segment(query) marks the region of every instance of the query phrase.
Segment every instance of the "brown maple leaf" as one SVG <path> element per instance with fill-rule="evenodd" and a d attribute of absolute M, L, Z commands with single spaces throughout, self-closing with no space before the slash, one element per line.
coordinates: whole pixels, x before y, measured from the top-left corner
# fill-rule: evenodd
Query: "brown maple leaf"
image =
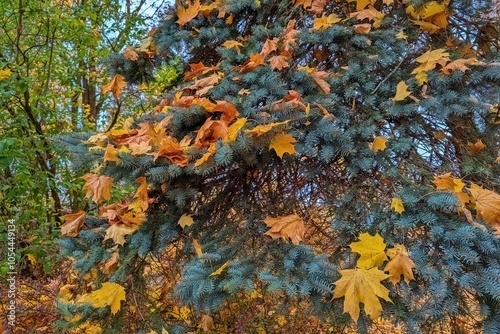
<path fill-rule="evenodd" d="M 303 220 L 296 214 L 285 216 L 279 216 L 275 218 L 267 217 L 264 221 L 269 228 L 272 228 L 264 234 L 270 236 L 274 239 L 278 238 L 282 238 L 286 240 L 290 239 L 293 244 L 297 245 L 304 240 L 304 235 L 306 231 L 305 225 Z"/>
<path fill-rule="evenodd" d="M 275 55 L 277 56 L 270 57 L 268 60 L 270 67 L 272 70 L 276 69 L 280 71 L 284 68 L 288 68 L 289 66 L 288 60 L 289 58 L 285 56 L 281 55 Z"/>
<path fill-rule="evenodd" d="M 64 236 L 73 237 L 77 237 L 79 232 L 82 228 L 85 220 L 86 215 L 86 211 L 81 210 L 77 212 L 72 214 L 67 214 L 60 217 L 62 219 L 66 221 L 61 227 L 61 234 Z"/>
<path fill-rule="evenodd" d="M 118 74 L 116 74 L 111 81 L 111 82 L 101 88 L 101 93 L 104 94 L 111 91 L 113 95 L 116 100 L 121 96 L 123 90 L 127 85 L 125 79 L 122 75 Z"/>

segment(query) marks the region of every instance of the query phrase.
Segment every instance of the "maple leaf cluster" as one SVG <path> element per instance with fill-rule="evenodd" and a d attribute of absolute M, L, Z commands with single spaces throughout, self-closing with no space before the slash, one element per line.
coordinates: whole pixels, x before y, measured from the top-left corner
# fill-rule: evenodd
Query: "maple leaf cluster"
<path fill-rule="evenodd" d="M 459 204 L 456 210 L 462 213 L 473 226 L 479 226 L 474 220 L 471 212 L 474 212 L 477 218 L 482 220 L 488 224 L 500 238 L 500 195 L 495 192 L 480 186 L 472 182 L 465 182 L 461 179 L 452 177 L 450 172 L 446 174 L 435 176 L 433 181 L 437 189 L 450 192 L 456 196 Z"/>
<path fill-rule="evenodd" d="M 353 252 L 357 253 L 361 256 L 357 260 L 355 269 L 348 269 L 340 270 L 341 278 L 334 283 L 335 287 L 332 299 L 344 297 L 344 312 L 349 313 L 354 320 L 357 321 L 360 313 L 360 303 L 364 303 L 364 311 L 373 319 L 377 319 L 382 311 L 382 306 L 379 297 L 390 303 L 389 290 L 380 282 L 387 279 L 394 284 L 400 283 L 401 275 L 407 284 L 414 279 L 412 270 L 415 266 L 408 253 L 404 245 L 397 244 L 392 248 L 386 250 L 386 245 L 382 237 L 378 234 L 372 237 L 369 233 L 364 233 L 359 236 L 360 241 L 351 243 L 350 246 Z M 378 267 L 389 260 L 382 271 Z"/>

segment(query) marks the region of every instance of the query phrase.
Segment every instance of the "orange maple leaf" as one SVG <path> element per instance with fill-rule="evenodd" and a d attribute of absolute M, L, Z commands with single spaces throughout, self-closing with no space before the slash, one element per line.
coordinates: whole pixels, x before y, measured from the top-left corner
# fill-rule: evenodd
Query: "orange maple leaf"
<path fill-rule="evenodd" d="M 388 249 L 386 253 L 391 260 L 387 263 L 384 269 L 384 272 L 389 272 L 389 281 L 394 284 L 399 283 L 402 274 L 405 282 L 409 283 L 409 281 L 414 279 L 412 269 L 415 268 L 415 264 L 411 258 L 410 258 L 405 246 L 400 244 L 395 244 L 394 248 Z"/>
<path fill-rule="evenodd" d="M 134 194 L 134 198 L 136 198 L 139 203 L 142 210 L 142 211 L 146 211 L 148 209 L 149 205 L 148 189 L 148 185 L 145 176 L 144 178 L 143 176 L 136 179 L 135 182 L 140 184 L 139 188 L 137 190 L 135 196 Z"/>
<path fill-rule="evenodd" d="M 101 88 L 101 93 L 104 94 L 111 91 L 113 95 L 116 100 L 121 96 L 123 90 L 127 85 L 125 79 L 122 75 L 118 74 L 116 74 L 111 81 L 111 82 Z"/>
<path fill-rule="evenodd" d="M 283 55 L 276 55 L 274 56 L 269 58 L 268 61 L 272 70 L 276 69 L 280 71 L 284 68 L 288 68 L 289 66 L 288 59 L 290 58 Z"/>
<path fill-rule="evenodd" d="M 222 112 L 222 116 L 221 116 L 220 120 L 225 122 L 228 124 L 234 120 L 239 114 L 239 113 L 236 108 L 233 104 L 224 100 L 217 100 L 216 103 L 215 107 L 213 109 L 214 112 Z"/>
<path fill-rule="evenodd" d="M 217 73 L 213 73 L 213 74 L 207 77 L 196 80 L 193 84 L 184 88 L 184 90 L 196 90 L 196 94 L 197 96 L 201 96 L 205 94 L 218 83 L 220 79 L 220 75 Z"/>
<path fill-rule="evenodd" d="M 219 139 L 226 137 L 228 133 L 228 127 L 226 122 L 221 120 L 217 120 L 207 119 L 198 131 L 197 136 L 195 139 L 194 147 L 198 148 L 207 147 L 214 143 Z"/>
<path fill-rule="evenodd" d="M 183 167 L 187 166 L 189 162 L 189 158 L 184 152 L 179 142 L 175 138 L 171 137 L 166 137 L 160 144 L 157 152 L 151 153 L 149 154 L 155 156 L 154 161 L 160 157 L 165 157 L 169 159 L 173 163 Z"/>
<path fill-rule="evenodd" d="M 482 219 L 487 223 L 495 226 L 496 225 L 500 224 L 500 195 L 490 190 L 484 188 L 476 184 L 472 183 L 470 188 L 468 188 L 471 194 L 475 201 L 477 216 Z"/>
<path fill-rule="evenodd" d="M 264 221 L 268 227 L 272 228 L 264 234 L 270 236 L 274 239 L 278 238 L 282 238 L 286 240 L 290 239 L 293 244 L 297 245 L 304 240 L 304 235 L 306 231 L 305 225 L 303 220 L 296 214 L 285 216 L 279 216 L 275 218 L 267 217 Z"/>
<path fill-rule="evenodd" d="M 264 56 L 264 57 L 268 55 L 272 52 L 277 50 L 278 40 L 278 38 L 274 38 L 272 39 L 267 39 L 264 44 L 260 53 Z"/>
<path fill-rule="evenodd" d="M 92 201 L 99 205 L 102 199 L 109 200 L 111 196 L 111 187 L 113 182 L 113 178 L 105 175 L 94 174 L 92 173 L 88 173 L 80 177 L 86 180 L 86 182 L 83 187 L 84 191 L 86 188 L 87 192 L 84 198 L 92 197 Z"/>
<path fill-rule="evenodd" d="M 177 7 L 177 12 L 178 20 L 175 22 L 181 26 L 182 26 L 188 23 L 197 16 L 201 8 L 200 1 L 201 0 L 196 0 L 193 4 L 189 3 L 187 8 L 185 8 L 179 3 Z"/>
<path fill-rule="evenodd" d="M 239 71 L 239 72 L 243 73 L 247 72 L 252 71 L 259 66 L 264 64 L 264 58 L 263 54 L 259 53 L 260 54 L 254 54 L 250 55 L 250 59 L 243 65 Z"/>

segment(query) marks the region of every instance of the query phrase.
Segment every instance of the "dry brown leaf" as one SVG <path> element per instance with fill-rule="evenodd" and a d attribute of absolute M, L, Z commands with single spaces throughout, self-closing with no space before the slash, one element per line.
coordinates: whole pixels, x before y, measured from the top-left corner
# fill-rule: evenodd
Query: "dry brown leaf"
<path fill-rule="evenodd" d="M 134 61 L 138 60 L 139 56 L 138 55 L 131 47 L 127 47 L 124 52 L 123 55 L 126 59 L 133 61 Z"/>
<path fill-rule="evenodd" d="M 489 224 L 494 225 L 500 224 L 500 195 L 492 191 L 479 186 L 476 184 L 472 183 L 468 189 L 475 201 L 477 216 L 482 219 Z"/>
<path fill-rule="evenodd" d="M 480 152 L 485 149 L 486 145 L 483 143 L 481 139 L 479 139 L 474 143 L 468 142 L 467 144 L 467 148 L 470 153 L 474 155 Z"/>
<path fill-rule="evenodd" d="M 182 167 L 186 167 L 189 162 L 189 157 L 185 153 L 182 148 L 180 144 L 175 138 L 171 137 L 166 137 L 160 144 L 157 152 L 151 153 L 149 154 L 155 156 L 154 161 L 160 157 L 165 157 L 169 159 L 173 163 Z"/>
<path fill-rule="evenodd" d="M 199 326 L 204 332 L 208 332 L 212 330 L 214 326 L 214 322 L 212 317 L 206 314 L 203 314 L 201 318 L 201 320 Z"/>
<path fill-rule="evenodd" d="M 83 185 L 83 189 L 87 191 L 85 198 L 92 197 L 92 201 L 99 205 L 102 199 L 109 200 L 111 196 L 111 189 L 113 182 L 113 178 L 105 175 L 100 175 L 91 173 L 87 173 L 81 177 L 87 182 Z"/>
<path fill-rule="evenodd" d="M 72 214 L 67 214 L 60 217 L 66 222 L 61 226 L 61 235 L 71 237 L 77 237 L 79 232 L 82 228 L 85 221 L 86 211 L 81 210 L 77 212 Z"/>
<path fill-rule="evenodd" d="M 111 239 L 115 242 L 115 244 L 123 246 L 125 242 L 125 236 L 133 234 L 140 227 L 137 225 L 133 224 L 129 226 L 127 226 L 123 224 L 114 224 L 109 227 L 106 231 L 105 238 L 104 236 L 104 241 Z"/>
<path fill-rule="evenodd" d="M 111 82 L 101 88 L 101 93 L 104 94 L 111 91 L 113 95 L 116 100 L 121 96 L 123 90 L 127 85 L 125 79 L 122 75 L 118 74 L 116 74 L 111 81 Z"/>
<path fill-rule="evenodd" d="M 117 251 L 115 251 L 112 256 L 109 260 L 105 262 L 104 267 L 104 273 L 108 274 L 108 275 L 114 272 L 118 267 L 119 252 Z"/>
<path fill-rule="evenodd" d="M 285 216 L 279 216 L 275 218 L 267 217 L 264 221 L 269 228 L 272 228 L 265 233 L 265 234 L 270 236 L 274 239 L 278 238 L 282 238 L 286 240 L 290 239 L 293 244 L 298 245 L 302 241 L 304 241 L 304 236 L 306 229 L 303 220 L 296 214 Z"/>
<path fill-rule="evenodd" d="M 354 29 L 356 33 L 361 34 L 367 34 L 370 32 L 371 28 L 371 24 L 367 23 L 363 23 L 365 24 L 359 24 L 354 26 L 355 29 Z"/>
<path fill-rule="evenodd" d="M 288 60 L 289 58 L 285 56 L 281 55 L 276 55 L 269 58 L 268 61 L 270 65 L 271 70 L 272 70 L 276 69 L 280 71 L 285 68 L 288 68 L 289 66 Z"/>
<path fill-rule="evenodd" d="M 399 283 L 401 279 L 401 274 L 403 277 L 405 282 L 409 284 L 409 281 L 414 279 L 412 269 L 415 268 L 415 264 L 409 256 L 405 246 L 400 244 L 395 244 L 394 247 L 387 250 L 387 254 L 391 260 L 386 264 L 384 271 L 389 273 L 389 281 L 394 284 Z"/>

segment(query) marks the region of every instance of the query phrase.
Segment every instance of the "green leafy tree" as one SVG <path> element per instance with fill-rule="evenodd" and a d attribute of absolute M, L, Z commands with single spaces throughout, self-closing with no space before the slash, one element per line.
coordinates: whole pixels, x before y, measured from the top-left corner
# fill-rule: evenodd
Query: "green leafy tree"
<path fill-rule="evenodd" d="M 0 239 L 6 243 L 8 220 L 13 219 L 16 225 L 17 257 L 18 270 L 22 277 L 37 277 L 41 285 L 47 274 L 59 275 L 60 271 L 51 271 L 59 259 L 54 241 L 60 235 L 58 215 L 84 208 L 85 203 L 80 192 L 82 180 L 78 178 L 83 172 L 68 169 L 71 164 L 60 144 L 53 141 L 55 136 L 74 131 L 93 131 L 110 127 L 132 115 L 140 115 L 147 106 L 144 99 L 130 98 L 127 93 L 115 100 L 111 94 L 101 93 L 101 87 L 110 82 L 109 74 L 103 63 L 104 59 L 114 53 L 136 44 L 138 39 L 146 35 L 146 23 L 151 24 L 152 18 L 158 16 L 159 1 L 71 1 L 33 1 L 29 0 L 13 1 L 0 0 Z M 35 312 L 31 306 L 24 307 L 18 304 L 19 325 L 29 312 Z M 26 322 L 16 330 L 23 332 L 31 331 L 30 324 Z M 0 265 L 0 271 L 3 275 L 9 270 L 5 260 Z M 0 254 L 1 259 L 7 259 L 7 247 L 1 247 Z M 120 105 L 127 106 L 126 112 L 120 113 Z"/>
<path fill-rule="evenodd" d="M 100 323 L 105 329 L 180 333 L 194 330 L 198 324 L 186 320 L 186 306 L 203 315 L 201 327 L 208 330 L 207 314 L 218 322 L 219 330 L 242 332 L 258 311 L 242 311 L 229 320 L 219 311 L 236 301 L 242 303 L 256 292 L 264 296 L 252 305 L 274 300 L 284 308 L 301 305 L 328 324 L 333 332 L 340 332 L 350 323 L 365 333 L 379 316 L 408 332 L 500 332 L 499 304 L 500 246 L 499 171 L 499 98 L 498 32 L 484 37 L 486 27 L 496 26 L 488 2 L 286 0 L 278 1 L 187 1 L 169 9 L 153 37 L 157 51 L 151 62 L 179 56 L 185 61 L 184 81 L 166 93 L 153 111 L 121 129 L 90 137 L 73 137 L 74 150 L 89 152 L 74 157 L 74 164 L 94 164 L 97 168 L 85 176 L 89 210 L 65 217 L 63 249 L 72 258 L 81 277 L 92 281 L 100 293 L 102 282 L 111 281 L 125 288 L 126 295 L 119 307 L 91 299 L 84 289 L 61 295 L 61 310 L 68 319 L 78 313 L 78 321 L 68 321 L 68 327 L 112 315 L 113 323 Z M 113 61 L 116 73 L 130 78 L 137 74 L 134 57 L 124 54 Z M 134 318 L 139 304 L 143 306 L 140 319 L 132 326 L 126 319 Z"/>

